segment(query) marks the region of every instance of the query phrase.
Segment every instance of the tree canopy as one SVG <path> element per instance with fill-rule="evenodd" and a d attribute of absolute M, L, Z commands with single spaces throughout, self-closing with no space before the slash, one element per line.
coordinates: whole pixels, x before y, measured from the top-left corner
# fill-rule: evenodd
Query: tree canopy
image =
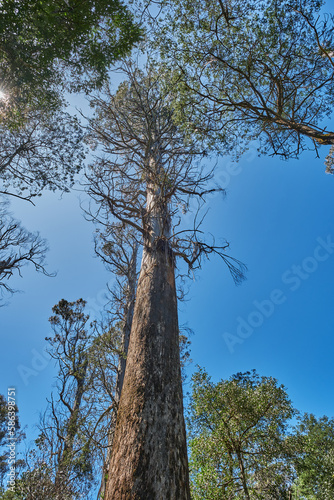
<path fill-rule="evenodd" d="M 229 246 L 227 241 L 217 245 L 211 234 L 208 238 L 201 229 L 204 216 L 201 210 L 209 194 L 224 191 L 217 185 L 208 185 L 213 176 L 213 169 L 204 164 L 207 153 L 201 142 L 176 125 L 171 104 L 174 97 L 174 90 L 166 85 L 168 76 L 163 67 L 157 67 L 153 59 L 148 61 L 146 68 L 142 69 L 131 60 L 126 60 L 120 68 L 126 80 L 119 85 L 116 94 L 112 92 L 109 86 L 105 87 L 103 96 L 92 99 L 91 104 L 97 110 L 94 117 L 89 124 L 87 140 L 95 154 L 95 161 L 91 164 L 86 176 L 89 194 L 96 203 L 98 220 L 109 220 L 110 225 L 117 223 L 134 230 L 134 235 L 142 245 L 152 228 L 147 224 L 147 218 L 152 215 L 146 205 L 151 183 L 159 187 L 159 196 L 169 206 L 168 210 L 173 221 L 173 228 L 169 241 L 175 257 L 186 262 L 190 270 L 199 268 L 204 258 L 215 254 L 220 256 L 226 264 L 235 282 L 240 283 L 244 278 L 245 266 L 239 261 L 229 256 L 226 252 Z M 187 212 L 194 220 L 186 227 L 182 227 L 182 218 Z M 154 154 L 158 157 L 160 166 L 157 172 L 151 165 Z"/>
<path fill-rule="evenodd" d="M 288 499 L 288 493 L 294 478 L 294 470 L 289 449 L 286 441 L 289 420 L 296 414 L 283 385 L 279 386 L 273 377 L 260 377 L 254 372 L 239 373 L 226 380 L 222 380 L 215 385 L 205 371 L 201 368 L 193 377 L 193 389 L 189 415 L 190 445 L 190 464 L 193 498 L 197 500 L 240 499 L 252 500 L 259 499 Z"/>
<path fill-rule="evenodd" d="M 320 9 L 324 2 L 317 0 L 265 0 L 260 2 L 235 0 L 212 2 L 205 0 L 186 0 L 182 3 L 171 0 L 168 6 L 161 35 L 157 34 L 166 62 L 177 69 L 174 83 L 178 81 L 181 94 L 178 100 L 179 113 L 184 120 L 184 110 L 196 111 L 193 128 L 214 140 L 218 150 L 241 152 L 253 138 L 261 138 L 261 151 L 279 155 L 286 159 L 296 157 L 305 147 L 313 147 L 317 151 L 320 145 L 334 145 L 334 131 L 327 129 L 327 118 L 331 116 L 334 103 L 334 44 L 333 15 L 321 16 Z M 327 161 L 327 170 L 331 172 L 333 147 Z M 304 141 L 307 136 L 312 142 Z"/>
<path fill-rule="evenodd" d="M 0 7 L 0 45 L 1 91 L 10 93 L 13 87 L 29 93 L 44 92 L 51 89 L 54 84 L 64 84 L 68 76 L 69 88 L 78 89 L 86 86 L 90 88 L 100 84 L 106 76 L 109 66 L 130 51 L 133 45 L 140 37 L 141 31 L 127 7 L 120 0 L 45 0 L 37 2 L 30 0 L 3 0 Z"/>
<path fill-rule="evenodd" d="M 306 498 L 313 500 L 331 500 L 334 495 L 334 419 L 326 416 L 318 418 L 311 414 L 305 414 L 299 418 L 298 423 L 295 429 L 294 439 L 297 448 L 301 450 L 295 463 L 298 479 L 296 486 L 296 490 Z"/>

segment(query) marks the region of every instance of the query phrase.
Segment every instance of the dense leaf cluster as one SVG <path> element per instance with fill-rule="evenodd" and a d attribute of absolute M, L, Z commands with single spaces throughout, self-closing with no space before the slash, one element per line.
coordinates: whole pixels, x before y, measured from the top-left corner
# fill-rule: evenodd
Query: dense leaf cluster
<path fill-rule="evenodd" d="M 134 43 L 139 39 L 141 32 L 132 15 L 125 5 L 119 0 L 108 1 L 104 0 L 46 0 L 37 2 L 32 0 L 3 0 L 0 7 L 0 63 L 2 84 L 9 88 L 16 87 L 24 88 L 31 91 L 37 88 L 45 92 L 49 84 L 65 84 L 63 70 L 67 71 L 71 81 L 70 86 L 75 89 L 86 86 L 91 87 L 100 84 L 106 76 L 108 67 L 118 59 L 128 53 Z"/>
<path fill-rule="evenodd" d="M 302 416 L 294 409 L 284 386 L 279 385 L 273 377 L 259 377 L 256 372 L 239 373 L 217 383 L 212 382 L 205 370 L 201 369 L 194 374 L 188 422 L 190 434 L 190 467 L 194 500 L 289 500 L 293 499 L 314 500 L 329 500 L 333 498 L 334 486 L 334 420 L 323 417 L 318 419 L 314 416 L 306 414 Z M 292 418 L 297 416 L 297 422 L 294 427 Z"/>

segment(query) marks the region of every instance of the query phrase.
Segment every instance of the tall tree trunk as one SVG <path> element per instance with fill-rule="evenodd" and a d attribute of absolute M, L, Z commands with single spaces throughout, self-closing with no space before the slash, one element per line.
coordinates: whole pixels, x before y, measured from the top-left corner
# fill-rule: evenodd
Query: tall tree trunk
<path fill-rule="evenodd" d="M 190 500 L 187 454 L 183 407 L 179 347 L 179 337 L 173 253 L 169 246 L 170 222 L 167 205 L 156 186 L 152 184 L 148 186 L 146 230 L 141 269 L 139 278 L 124 382 L 118 411 L 107 484 L 106 500 Z"/>
<path fill-rule="evenodd" d="M 110 427 L 108 434 L 108 444 L 106 457 L 101 484 L 98 496 L 99 499 L 105 499 L 106 479 L 108 475 L 112 447 L 116 424 L 117 410 L 121 395 L 124 380 L 131 330 L 134 311 L 136 290 L 137 270 L 136 262 L 137 263 L 138 246 L 134 245 L 131 257 L 129 272 L 127 277 L 128 281 L 126 295 L 126 302 L 124 310 L 124 317 L 122 329 L 122 352 L 124 355 L 120 356 L 117 373 L 115 392 L 115 403 L 117 407 L 112 412 Z"/>

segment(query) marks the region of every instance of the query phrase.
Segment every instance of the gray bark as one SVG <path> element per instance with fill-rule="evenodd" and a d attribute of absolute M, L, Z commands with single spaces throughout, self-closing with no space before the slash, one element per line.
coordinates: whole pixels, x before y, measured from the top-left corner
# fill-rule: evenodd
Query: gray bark
<path fill-rule="evenodd" d="M 124 317 L 122 333 L 122 346 L 121 350 L 124 355 L 120 355 L 116 380 L 115 397 L 115 403 L 116 407 L 112 414 L 109 433 L 108 434 L 108 445 L 105 464 L 100 488 L 98 496 L 99 500 L 105 497 L 106 481 L 108 474 L 114 435 L 115 431 L 117 411 L 121 395 L 124 380 L 131 329 L 134 311 L 136 289 L 137 269 L 136 264 L 137 260 L 138 246 L 135 246 L 132 253 L 129 270 L 126 297 L 125 296 L 126 302 L 124 310 Z"/>
<path fill-rule="evenodd" d="M 138 247 L 134 247 L 131 258 L 126 296 L 126 305 L 124 311 L 124 319 L 122 337 L 122 352 L 124 355 L 120 356 L 117 375 L 115 396 L 115 400 L 117 404 L 119 403 L 124 380 L 126 365 L 128 350 L 130 339 L 131 329 L 134 312 L 136 290 L 137 268 L 136 266 Z"/>
<path fill-rule="evenodd" d="M 157 187 L 150 183 L 148 188 L 145 229 L 143 256 L 136 297 L 125 376 L 119 407 L 109 469 L 106 500 L 190 500 L 186 441 L 184 420 L 179 347 L 179 335 L 173 253 L 169 246 L 170 221 L 167 204 Z"/>

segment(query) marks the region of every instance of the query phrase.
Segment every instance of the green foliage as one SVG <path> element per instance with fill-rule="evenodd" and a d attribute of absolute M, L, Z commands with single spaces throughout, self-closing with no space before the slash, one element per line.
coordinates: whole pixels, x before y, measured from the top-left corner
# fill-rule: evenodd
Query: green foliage
<path fill-rule="evenodd" d="M 4 187 L 0 187 L 1 193 L 22 196 L 22 190 L 25 198 L 39 194 L 44 187 L 66 190 L 72 185 L 74 175 L 80 167 L 83 159 L 83 150 L 81 144 L 82 131 L 77 120 L 62 112 L 64 91 L 87 91 L 101 86 L 107 75 L 110 65 L 128 53 L 133 45 L 141 37 L 141 31 L 130 12 L 121 1 L 93 0 L 4 0 L 0 4 L 0 180 Z"/>
<path fill-rule="evenodd" d="M 91 88 L 102 83 L 105 77 L 109 66 L 130 51 L 131 47 L 140 37 L 141 31 L 134 21 L 132 15 L 120 0 L 42 0 L 37 2 L 33 0 L 3 0 L 0 7 L 0 65 L 2 76 L 2 82 L 9 90 L 13 87 L 24 88 L 30 92 L 38 89 L 43 92 L 50 89 L 54 84 L 64 83 L 64 69 L 70 82 L 70 87 L 78 89 L 82 87 Z"/>
<path fill-rule="evenodd" d="M 306 414 L 300 417 L 295 430 L 294 441 L 296 445 L 301 451 L 296 462 L 296 470 L 298 474 L 298 487 L 299 493 L 305 496 L 309 500 L 332 500 L 334 497 L 334 418 L 330 419 L 326 416 L 318 418 L 311 414 Z"/>
<path fill-rule="evenodd" d="M 223 152 L 241 153 L 253 138 L 261 139 L 261 151 L 282 155 L 283 158 L 296 157 L 307 145 L 304 136 L 310 137 L 316 149 L 320 144 L 334 144 L 334 133 L 326 131 L 320 121 L 331 115 L 334 103 L 334 67 L 333 58 L 334 40 L 333 19 L 330 15 L 320 18 L 319 11 L 324 2 L 316 0 L 266 0 L 260 1 L 225 0 L 214 2 L 207 0 L 186 0 L 182 2 L 172 0 L 162 3 L 168 5 L 162 24 L 158 25 L 156 39 L 167 65 L 175 75 L 173 85 L 178 84 L 180 93 L 175 103 L 177 118 L 206 138 L 209 145 Z"/>
<path fill-rule="evenodd" d="M 214 384 L 204 370 L 200 369 L 193 377 L 193 390 L 188 422 L 190 434 L 190 465 L 193 500 L 244 499 L 280 499 L 287 498 L 288 490 L 293 480 L 294 472 L 290 456 L 291 451 L 286 440 L 289 420 L 294 416 L 295 412 L 283 386 L 278 386 L 277 381 L 270 377 L 259 377 L 255 372 L 239 373 L 229 379 Z"/>

